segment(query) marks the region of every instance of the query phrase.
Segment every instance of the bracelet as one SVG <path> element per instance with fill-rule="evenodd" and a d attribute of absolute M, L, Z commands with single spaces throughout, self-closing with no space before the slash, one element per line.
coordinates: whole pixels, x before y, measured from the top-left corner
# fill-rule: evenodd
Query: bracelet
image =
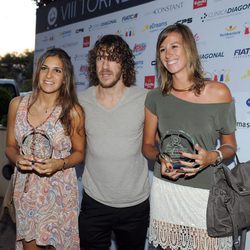
<path fill-rule="evenodd" d="M 61 158 L 62 161 L 63 159 L 63 165 L 61 169 L 63 172 L 66 168 L 66 163 L 65 158 Z"/>
<path fill-rule="evenodd" d="M 211 150 L 212 152 L 216 152 L 217 153 L 217 157 L 215 162 L 214 165 L 219 165 L 223 160 L 223 156 L 221 151 L 217 149 L 215 150 Z"/>

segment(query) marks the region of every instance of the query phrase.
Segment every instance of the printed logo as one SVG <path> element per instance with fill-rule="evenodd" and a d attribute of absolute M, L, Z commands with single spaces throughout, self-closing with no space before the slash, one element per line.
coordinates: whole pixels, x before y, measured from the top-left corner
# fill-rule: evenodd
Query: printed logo
<path fill-rule="evenodd" d="M 155 23 L 153 23 L 149 25 L 145 25 L 143 29 L 143 32 L 147 31 L 154 32 L 159 30 L 162 29 L 167 26 L 167 21 L 163 21 L 165 22 Z"/>
<path fill-rule="evenodd" d="M 197 32 L 196 34 L 195 32 L 194 37 L 194 38 L 197 43 L 200 39 L 200 37 Z"/>
<path fill-rule="evenodd" d="M 47 36 L 43 37 L 42 41 L 45 42 L 55 41 L 54 40 L 54 36 L 52 35 Z"/>
<path fill-rule="evenodd" d="M 89 47 L 90 45 L 90 36 L 87 36 L 83 37 L 83 48 Z"/>
<path fill-rule="evenodd" d="M 54 25 L 57 19 L 58 13 L 56 8 L 54 7 L 53 7 L 49 10 L 47 20 L 49 25 L 51 26 Z"/>
<path fill-rule="evenodd" d="M 246 100 L 246 104 L 249 108 L 250 107 L 250 98 Z"/>
<path fill-rule="evenodd" d="M 241 128 L 246 129 L 250 128 L 250 122 L 242 121 L 237 121 L 236 124 L 237 128 Z"/>
<path fill-rule="evenodd" d="M 144 63 L 145 62 L 141 60 L 139 61 L 135 61 L 135 65 L 136 69 L 140 69 L 143 68 Z"/>
<path fill-rule="evenodd" d="M 212 72 L 204 72 L 204 78 L 209 80 L 213 80 L 219 82 L 229 83 L 230 81 L 230 70 L 220 69 L 222 70 L 220 70 L 217 69 Z"/>
<path fill-rule="evenodd" d="M 81 65 L 79 70 L 80 72 L 79 76 L 80 75 L 82 75 L 86 77 L 88 76 L 88 66 L 86 65 Z"/>
<path fill-rule="evenodd" d="M 136 20 L 138 16 L 138 13 L 134 13 L 136 14 L 132 14 L 125 16 L 122 17 L 122 21 L 123 23 Z"/>
<path fill-rule="evenodd" d="M 234 58 L 249 58 L 250 56 L 250 48 L 244 48 L 242 49 L 236 49 L 234 52 Z"/>
<path fill-rule="evenodd" d="M 133 28 L 130 28 L 126 29 L 125 33 L 125 37 L 134 37 L 135 36 L 135 32 Z"/>
<path fill-rule="evenodd" d="M 230 16 L 234 16 L 240 14 L 241 14 L 242 11 L 249 10 L 250 8 L 250 3 L 246 4 L 245 4 L 234 7 L 230 7 L 225 9 L 222 9 L 214 11 L 203 13 L 203 16 L 201 18 L 202 22 L 214 20 L 221 18 L 227 17 Z"/>
<path fill-rule="evenodd" d="M 241 78 L 241 79 L 245 79 L 250 77 L 250 69 L 248 70 L 247 71 Z"/>
<path fill-rule="evenodd" d="M 78 28 L 80 29 L 76 29 L 75 32 L 75 33 L 79 33 L 84 32 L 84 28 Z"/>
<path fill-rule="evenodd" d="M 235 37 L 235 36 L 240 34 L 241 33 L 238 29 L 237 31 L 237 26 L 231 25 L 229 26 L 228 26 L 225 28 L 226 32 L 220 34 L 220 37 L 226 38 L 230 38 Z"/>
<path fill-rule="evenodd" d="M 250 34 L 249 25 L 247 22 L 245 22 L 244 27 L 244 35 L 249 35 Z"/>
<path fill-rule="evenodd" d="M 97 30 L 101 29 L 106 26 L 117 23 L 117 20 L 115 19 L 111 20 L 109 20 L 98 24 L 90 25 L 89 27 L 89 31 Z"/>
<path fill-rule="evenodd" d="M 181 19 L 183 20 L 179 20 L 175 23 L 187 24 L 190 23 L 194 22 L 193 21 L 192 17 L 188 17 L 190 18 Z"/>
<path fill-rule="evenodd" d="M 194 0 L 193 3 L 193 9 L 195 9 L 205 7 L 207 6 L 207 0 Z"/>
<path fill-rule="evenodd" d="M 166 6 L 158 8 L 153 10 L 154 11 L 148 14 L 164 14 L 170 12 L 175 11 L 179 9 L 183 8 L 183 3 L 184 3 L 182 0 L 181 2 L 173 4 L 170 4 Z"/>
<path fill-rule="evenodd" d="M 151 61 L 151 66 L 153 66 L 157 65 L 157 61 L 156 60 L 152 60 L 154 61 Z"/>
<path fill-rule="evenodd" d="M 133 50 L 134 55 L 137 56 L 141 54 L 145 51 L 146 47 L 146 43 L 141 43 L 139 44 L 135 44 Z"/>
<path fill-rule="evenodd" d="M 60 36 L 63 38 L 71 36 L 71 30 L 66 30 L 68 31 L 63 31 L 59 33 L 59 37 Z"/>
<path fill-rule="evenodd" d="M 135 32 L 134 28 L 128 28 L 122 31 L 123 30 L 117 30 L 115 34 L 116 34 L 124 38 L 124 37 L 127 38 L 131 37 L 135 37 Z"/>
<path fill-rule="evenodd" d="M 223 58 L 224 56 L 224 52 L 213 52 L 215 53 L 211 53 L 201 54 L 200 57 L 201 60 L 211 59 L 218 58 Z"/>
<path fill-rule="evenodd" d="M 155 75 L 150 75 L 152 76 L 145 76 L 144 84 L 144 88 L 147 89 L 154 89 L 155 83 Z"/>

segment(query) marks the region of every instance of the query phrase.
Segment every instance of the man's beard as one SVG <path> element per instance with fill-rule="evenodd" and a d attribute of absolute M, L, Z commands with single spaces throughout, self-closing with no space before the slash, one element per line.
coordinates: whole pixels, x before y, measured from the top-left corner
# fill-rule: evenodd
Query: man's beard
<path fill-rule="evenodd" d="M 119 75 L 117 75 L 117 77 L 113 80 L 115 81 L 113 81 L 108 84 L 101 82 L 99 78 L 99 84 L 102 88 L 109 89 L 107 88 L 112 88 L 121 80 L 122 76 L 122 72 L 121 71 Z"/>

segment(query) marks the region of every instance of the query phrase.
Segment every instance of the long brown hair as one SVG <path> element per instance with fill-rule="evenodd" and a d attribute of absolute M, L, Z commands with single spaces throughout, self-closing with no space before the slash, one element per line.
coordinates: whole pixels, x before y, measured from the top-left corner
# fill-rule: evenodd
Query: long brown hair
<path fill-rule="evenodd" d="M 204 81 L 203 72 L 195 40 L 192 32 L 188 26 L 181 24 L 177 23 L 166 27 L 164 30 L 162 30 L 158 37 L 156 48 L 156 55 L 157 63 L 158 77 L 160 84 L 160 88 L 163 93 L 166 94 L 170 93 L 172 86 L 172 74 L 166 70 L 160 59 L 160 47 L 162 43 L 165 39 L 169 33 L 175 32 L 181 35 L 183 40 L 184 48 L 187 56 L 188 62 L 188 68 L 189 80 L 194 82 L 192 89 L 195 93 L 199 95 L 202 88 L 204 88 Z"/>
<path fill-rule="evenodd" d="M 61 87 L 58 97 L 56 101 L 56 105 L 62 106 L 62 110 L 59 119 L 64 127 L 66 135 L 70 135 L 72 131 L 71 122 L 71 110 L 75 108 L 77 105 L 81 107 L 79 104 L 78 99 L 76 92 L 75 85 L 74 69 L 71 60 L 70 56 L 63 50 L 59 48 L 54 48 L 46 51 L 38 60 L 36 70 L 34 74 L 33 85 L 33 89 L 31 102 L 29 108 L 33 105 L 37 98 L 40 90 L 39 83 L 39 76 L 42 66 L 47 58 L 56 56 L 62 61 L 63 65 L 64 82 Z"/>
<path fill-rule="evenodd" d="M 88 62 L 89 66 L 89 70 L 88 70 L 90 85 L 98 86 L 99 82 L 96 70 L 96 58 L 103 55 L 104 53 L 107 54 L 108 60 L 112 61 L 116 61 L 116 62 L 121 64 L 122 72 L 122 76 L 124 85 L 128 87 L 135 84 L 136 77 L 135 66 L 134 56 L 129 46 L 120 36 L 116 35 L 105 35 L 95 42 L 95 46 L 89 52 Z"/>

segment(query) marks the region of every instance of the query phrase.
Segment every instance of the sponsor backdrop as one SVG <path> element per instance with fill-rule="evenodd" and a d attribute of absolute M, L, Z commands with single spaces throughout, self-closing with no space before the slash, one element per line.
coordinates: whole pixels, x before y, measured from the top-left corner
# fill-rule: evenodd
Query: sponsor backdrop
<path fill-rule="evenodd" d="M 206 77 L 225 83 L 231 90 L 236 102 L 238 154 L 243 161 L 250 159 L 249 155 L 250 127 L 250 34 L 249 26 L 250 22 L 250 1 L 244 0 L 231 1 L 225 0 L 108 0 L 62 0 L 43 8 L 38 9 L 37 15 L 35 61 L 45 50 L 55 47 L 60 47 L 66 50 L 70 55 L 74 65 L 78 91 L 82 91 L 88 87 L 87 70 L 87 55 L 97 39 L 108 33 L 117 34 L 121 36 L 127 41 L 134 53 L 137 71 L 137 85 L 143 88 L 152 89 L 157 87 L 157 79 L 155 67 L 155 49 L 157 37 L 161 30 L 168 25 L 178 22 L 188 25 L 192 30 L 198 46 L 200 56 L 204 69 Z M 248 246 L 250 250 L 250 237 L 248 233 Z"/>

